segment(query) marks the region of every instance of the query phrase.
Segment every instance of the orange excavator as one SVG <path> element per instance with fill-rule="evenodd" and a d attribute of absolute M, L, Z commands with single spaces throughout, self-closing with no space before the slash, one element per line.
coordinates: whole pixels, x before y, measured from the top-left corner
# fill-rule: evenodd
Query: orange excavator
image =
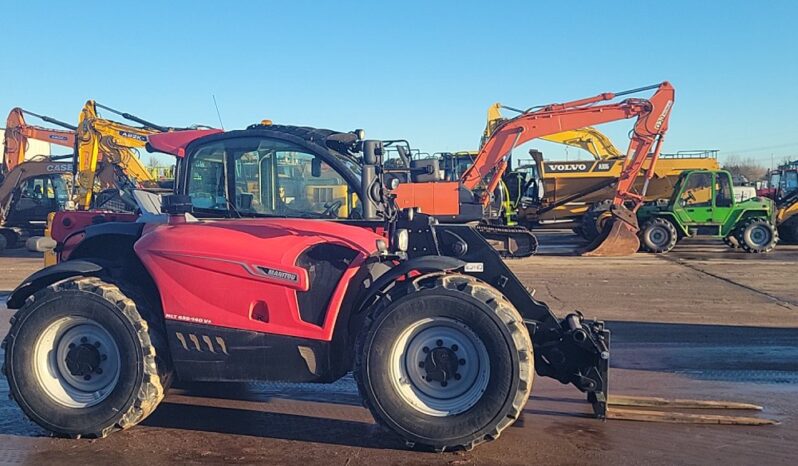
<path fill-rule="evenodd" d="M 509 156 L 514 148 L 533 139 L 570 130 L 626 119 L 636 118 L 622 172 L 617 180 L 609 217 L 600 236 L 583 254 L 595 256 L 613 256 L 634 254 L 638 248 L 636 212 L 643 203 L 645 193 L 659 155 L 662 142 L 667 129 L 675 92 L 669 82 L 616 93 L 603 93 L 596 96 L 564 103 L 539 106 L 522 111 L 518 116 L 501 122 L 481 148 L 474 162 L 458 181 L 409 183 L 400 184 L 395 191 L 399 208 L 419 207 L 422 212 L 435 216 L 441 222 L 469 222 L 481 220 L 494 192 L 507 168 Z M 654 89 L 654 94 L 648 99 L 630 98 L 614 103 L 604 103 L 620 97 Z M 647 159 L 651 160 L 640 192 L 635 192 L 634 185 Z"/>
<path fill-rule="evenodd" d="M 28 154 L 31 139 L 67 147 L 73 147 L 75 143 L 75 127 L 61 121 L 18 108 L 13 108 L 9 114 L 4 132 L 4 143 L 3 156 L 0 165 L 0 251 L 5 247 L 14 247 L 25 237 L 42 232 L 48 214 L 64 208 L 68 200 L 69 190 L 69 182 L 72 172 L 72 164 L 68 162 L 58 161 L 56 157 L 40 154 Z M 64 130 L 47 128 L 28 124 L 25 120 L 26 115 L 36 117 L 46 122 L 62 126 Z"/>
<path fill-rule="evenodd" d="M 17 107 L 12 109 L 8 116 L 5 129 L 3 158 L 0 173 L 8 173 L 27 159 L 28 139 L 37 140 L 66 147 L 75 148 L 75 133 L 76 127 L 50 117 L 34 113 Z M 54 129 L 28 124 L 25 119 L 25 115 L 33 116 L 43 121 L 61 126 L 66 129 Z"/>

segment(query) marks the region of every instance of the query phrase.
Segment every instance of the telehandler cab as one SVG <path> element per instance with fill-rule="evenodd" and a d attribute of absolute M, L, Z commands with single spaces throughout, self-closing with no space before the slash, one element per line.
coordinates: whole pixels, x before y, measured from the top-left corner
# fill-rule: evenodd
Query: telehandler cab
<path fill-rule="evenodd" d="M 639 233 L 642 248 L 648 252 L 661 253 L 670 252 L 682 238 L 700 236 L 722 238 L 725 244 L 733 248 L 742 248 L 745 252 L 755 253 L 768 252 L 774 248 L 778 240 L 778 234 L 774 223 L 775 209 L 773 201 L 767 198 L 757 198 L 736 202 L 733 193 L 732 177 L 729 172 L 721 170 L 690 170 L 682 173 L 678 179 L 671 197 L 667 203 L 653 203 L 640 209 L 637 214 L 641 229 Z"/>
<path fill-rule="evenodd" d="M 163 213 L 142 210 L 141 217 L 123 217 L 56 234 L 60 263 L 31 275 L 8 297 L 7 306 L 17 310 L 4 343 L 4 369 L 12 396 L 32 420 L 60 437 L 99 437 L 136 425 L 155 410 L 174 378 L 187 382 L 274 380 L 294 382 L 333 382 L 353 370 L 359 392 L 376 421 L 411 444 L 440 451 L 471 447 L 496 438 L 522 414 L 536 374 L 570 384 L 586 394 L 596 416 L 650 421 L 653 411 L 607 409 L 611 405 L 663 407 L 664 399 L 607 398 L 610 336 L 602 321 L 586 320 L 578 310 L 560 318 L 531 294 L 472 225 L 443 224 L 413 209 L 398 209 L 382 168 L 382 142 L 363 139 L 362 132 L 345 133 L 293 126 L 254 125 L 247 129 L 193 139 L 183 131 L 150 136 L 152 149 L 178 154 L 179 166 L 174 195 L 164 198 Z M 77 212 L 60 212 L 53 225 L 63 227 Z M 688 407 L 727 408 L 730 404 L 690 402 Z M 727 415 L 701 419 L 713 423 L 739 422 Z M 667 419 L 697 419 L 669 413 Z M 773 423 L 747 417 L 749 423 Z"/>

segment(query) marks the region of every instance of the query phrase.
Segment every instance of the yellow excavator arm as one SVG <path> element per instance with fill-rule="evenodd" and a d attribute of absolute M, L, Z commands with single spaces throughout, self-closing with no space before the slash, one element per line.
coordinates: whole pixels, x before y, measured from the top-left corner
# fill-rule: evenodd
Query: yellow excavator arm
<path fill-rule="evenodd" d="M 95 102 L 90 99 L 85 105 L 80 113 L 77 134 L 77 145 L 78 173 L 76 186 L 77 190 L 77 204 L 79 209 L 89 209 L 98 169 L 98 162 L 106 162 L 120 167 L 123 173 L 134 182 L 143 183 L 155 181 L 151 173 L 137 156 L 135 149 L 145 147 L 148 135 L 159 133 L 159 130 L 131 126 L 109 120 L 103 119 L 98 116 Z"/>
<path fill-rule="evenodd" d="M 604 160 L 612 158 L 618 158 L 624 155 L 621 151 L 617 149 L 608 137 L 593 127 L 587 127 L 574 130 L 570 130 L 555 134 L 541 137 L 541 139 L 582 149 L 590 153 L 597 160 Z M 504 119 L 501 114 L 502 105 L 498 102 L 489 107 L 487 115 L 487 123 L 483 138 L 483 142 L 487 140 L 496 128 Z"/>
<path fill-rule="evenodd" d="M 559 143 L 574 147 L 580 148 L 592 154 L 596 160 L 604 160 L 612 158 L 621 158 L 623 155 L 613 144 L 608 137 L 593 127 L 587 127 L 574 130 L 566 131 L 553 135 L 541 138 L 551 142 Z"/>

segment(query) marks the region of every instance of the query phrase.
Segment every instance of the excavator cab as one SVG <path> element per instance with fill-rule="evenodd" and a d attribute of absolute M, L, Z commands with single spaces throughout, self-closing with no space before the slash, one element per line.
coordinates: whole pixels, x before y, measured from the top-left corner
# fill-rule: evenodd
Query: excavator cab
<path fill-rule="evenodd" d="M 7 223 L 21 224 L 26 223 L 33 224 L 42 223 L 49 213 L 65 209 L 69 196 L 67 184 L 63 176 L 49 174 L 27 178 L 16 191 L 11 202 L 11 208 L 6 218 Z"/>
<path fill-rule="evenodd" d="M 44 234 L 48 215 L 65 209 L 69 200 L 69 182 L 71 178 L 72 164 L 51 161 L 45 160 L 23 162 L 7 173 L 0 187 L 0 236 L 3 240 L 4 247 L 12 248 L 29 236 Z"/>

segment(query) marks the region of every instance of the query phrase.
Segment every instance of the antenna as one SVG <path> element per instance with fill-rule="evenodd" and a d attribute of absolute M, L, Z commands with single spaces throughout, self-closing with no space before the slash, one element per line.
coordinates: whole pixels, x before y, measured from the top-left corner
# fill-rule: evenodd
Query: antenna
<path fill-rule="evenodd" d="M 212 94 L 212 97 L 213 101 L 219 121 L 222 130 L 224 130 L 224 123 L 223 125 L 222 119 L 215 95 L 216 94 Z"/>

